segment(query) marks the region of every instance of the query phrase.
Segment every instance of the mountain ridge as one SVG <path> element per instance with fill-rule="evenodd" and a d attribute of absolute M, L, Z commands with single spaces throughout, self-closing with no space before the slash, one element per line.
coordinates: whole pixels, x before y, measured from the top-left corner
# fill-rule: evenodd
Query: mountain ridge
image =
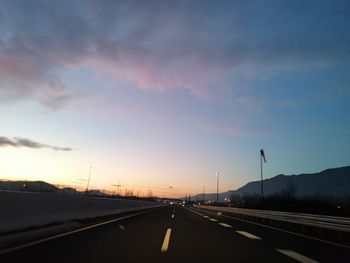
<path fill-rule="evenodd" d="M 325 196 L 329 196 L 337 198 L 341 197 L 350 196 L 350 166 L 343 166 L 345 167 L 331 168 L 326 169 L 320 172 L 312 173 L 293 174 L 291 175 L 279 174 L 273 177 L 264 180 L 264 195 L 267 196 L 279 194 L 288 192 L 293 194 L 296 197 L 306 197 Z M 260 195 L 261 187 L 260 181 L 252 181 L 235 190 L 230 190 L 223 193 L 219 193 L 219 201 L 223 201 L 233 195 L 237 195 L 241 197 L 245 195 Z M 211 193 L 209 194 L 205 194 L 205 200 L 216 200 L 216 193 Z M 192 197 L 192 200 L 203 200 L 202 194 Z"/>

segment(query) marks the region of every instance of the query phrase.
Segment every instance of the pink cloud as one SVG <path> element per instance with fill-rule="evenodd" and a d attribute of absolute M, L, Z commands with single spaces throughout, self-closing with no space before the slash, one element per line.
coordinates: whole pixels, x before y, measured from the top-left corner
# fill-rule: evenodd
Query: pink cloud
<path fill-rule="evenodd" d="M 69 97 L 72 88 L 63 86 L 60 71 L 89 65 L 98 73 L 111 72 L 116 79 L 133 83 L 135 87 L 147 91 L 165 92 L 177 89 L 186 90 L 196 98 L 207 100 L 214 98 L 225 98 L 228 94 L 235 95 L 235 89 L 244 89 L 245 80 L 269 78 L 277 72 L 298 68 L 313 61 L 317 64 L 322 64 L 334 56 L 331 46 L 326 49 L 315 46 L 313 37 L 310 44 L 301 49 L 298 45 L 291 45 L 290 34 L 281 34 L 286 30 L 278 27 L 281 23 L 276 24 L 277 40 L 267 34 L 257 34 L 261 37 L 254 38 L 256 27 L 248 28 L 236 22 L 249 17 L 244 12 L 250 13 L 250 8 L 240 11 L 239 5 L 227 3 L 227 9 L 216 5 L 203 5 L 166 2 L 162 4 L 154 4 L 139 2 L 109 2 L 104 4 L 94 1 L 87 1 L 83 6 L 76 1 L 23 3 L 10 1 L 3 5 L 1 16 L 0 56 L 1 92 L 13 96 L 32 97 L 42 102 Z M 256 106 L 242 98 L 239 103 L 245 107 L 259 110 Z M 260 24 L 261 20 L 253 17 L 250 22 Z M 235 82 L 237 78 L 240 83 L 239 88 Z M 197 12 L 188 12 L 191 8 Z"/>

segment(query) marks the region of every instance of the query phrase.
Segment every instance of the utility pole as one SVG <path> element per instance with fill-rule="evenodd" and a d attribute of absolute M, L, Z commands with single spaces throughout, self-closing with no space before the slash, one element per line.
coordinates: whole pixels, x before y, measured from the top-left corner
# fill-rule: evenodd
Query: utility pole
<path fill-rule="evenodd" d="M 119 187 L 121 186 L 120 183 L 120 178 L 118 178 L 117 192 L 118 197 L 119 195 Z"/>
<path fill-rule="evenodd" d="M 114 184 L 111 186 L 117 187 L 117 189 L 114 193 L 114 195 L 118 196 L 119 194 L 119 188 L 121 185 L 120 186 L 119 181 L 118 179 L 118 184 Z"/>

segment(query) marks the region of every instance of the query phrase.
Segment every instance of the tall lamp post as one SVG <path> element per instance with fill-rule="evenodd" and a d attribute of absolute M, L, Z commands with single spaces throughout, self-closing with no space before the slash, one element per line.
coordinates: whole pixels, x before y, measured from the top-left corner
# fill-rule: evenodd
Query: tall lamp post
<path fill-rule="evenodd" d="M 218 206 L 219 196 L 219 174 L 220 173 L 216 172 L 217 180 L 217 192 L 216 199 L 216 203 Z"/>
<path fill-rule="evenodd" d="M 89 174 L 87 183 L 86 192 L 86 196 L 88 193 L 90 181 L 91 173 L 92 166 L 90 166 L 89 170 Z"/>
<path fill-rule="evenodd" d="M 205 186 L 203 183 L 203 188 L 202 199 L 203 205 L 205 201 Z"/>
<path fill-rule="evenodd" d="M 260 152 L 260 160 L 261 176 L 261 199 L 263 202 L 264 198 L 263 179 L 263 160 L 266 164 L 266 161 L 265 154 L 263 149 L 261 149 Z"/>

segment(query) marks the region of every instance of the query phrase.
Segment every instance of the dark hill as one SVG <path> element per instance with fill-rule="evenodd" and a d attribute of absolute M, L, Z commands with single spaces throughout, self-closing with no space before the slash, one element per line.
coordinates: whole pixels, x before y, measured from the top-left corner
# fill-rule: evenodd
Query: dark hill
<path fill-rule="evenodd" d="M 292 175 L 278 175 L 269 179 L 264 180 L 264 193 L 266 196 L 280 193 L 284 191 L 294 191 L 297 197 L 321 195 L 325 196 L 342 197 L 350 194 L 350 166 L 325 170 L 319 173 Z M 242 195 L 250 194 L 248 195 L 260 194 L 260 181 L 255 181 L 249 183 L 231 193 Z"/>
<path fill-rule="evenodd" d="M 318 173 L 293 175 L 287 175 L 281 174 L 264 180 L 264 195 L 266 196 L 279 194 L 289 192 L 293 192 L 294 197 L 331 196 L 337 198 L 341 198 L 346 196 L 350 196 L 350 166 L 328 169 Z M 229 198 L 232 194 L 240 196 L 249 195 L 260 195 L 260 181 L 254 181 L 248 183 L 240 188 L 219 194 L 219 198 L 221 202 L 224 201 L 224 198 Z M 214 193 L 204 195 L 206 200 L 216 200 L 216 194 Z M 192 197 L 192 200 L 202 200 L 202 195 Z"/>

